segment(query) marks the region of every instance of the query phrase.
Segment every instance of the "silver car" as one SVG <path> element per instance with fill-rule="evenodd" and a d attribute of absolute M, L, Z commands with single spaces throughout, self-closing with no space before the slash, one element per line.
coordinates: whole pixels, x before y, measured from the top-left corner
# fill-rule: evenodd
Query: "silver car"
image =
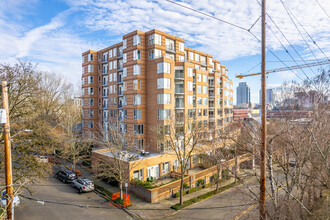
<path fill-rule="evenodd" d="M 73 181 L 71 185 L 73 187 L 78 189 L 80 193 L 81 192 L 88 192 L 94 190 L 94 185 L 92 181 L 88 179 L 84 178 L 85 179 L 81 178 L 78 178 L 74 180 Z"/>

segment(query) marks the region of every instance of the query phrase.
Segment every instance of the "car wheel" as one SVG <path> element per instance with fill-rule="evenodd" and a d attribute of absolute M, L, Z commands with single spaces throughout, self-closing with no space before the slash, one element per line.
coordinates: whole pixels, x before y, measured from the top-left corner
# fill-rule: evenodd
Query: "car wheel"
<path fill-rule="evenodd" d="M 82 189 L 80 187 L 79 189 L 79 193 L 82 193 Z"/>

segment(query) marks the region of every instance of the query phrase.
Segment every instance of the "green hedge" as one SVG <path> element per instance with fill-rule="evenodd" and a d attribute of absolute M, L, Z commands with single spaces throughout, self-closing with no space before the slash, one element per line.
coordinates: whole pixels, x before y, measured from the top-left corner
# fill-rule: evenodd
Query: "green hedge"
<path fill-rule="evenodd" d="M 222 192 L 226 190 L 239 184 L 239 182 L 236 182 L 232 183 L 220 188 L 216 191 L 217 190 L 211 191 L 209 192 L 198 196 L 188 200 L 184 201 L 182 205 L 179 203 L 176 204 L 171 206 L 172 209 L 178 210 L 186 207 L 195 203 L 203 200 L 213 196 Z"/>
<path fill-rule="evenodd" d="M 113 193 L 101 186 L 94 183 L 95 189 L 96 189 L 102 193 L 106 196 L 110 197 L 111 199 L 111 197 L 113 194 Z"/>

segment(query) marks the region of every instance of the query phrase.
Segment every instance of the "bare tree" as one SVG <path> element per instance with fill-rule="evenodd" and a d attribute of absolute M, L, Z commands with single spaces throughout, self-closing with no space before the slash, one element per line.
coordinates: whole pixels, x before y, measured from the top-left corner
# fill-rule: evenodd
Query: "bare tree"
<path fill-rule="evenodd" d="M 190 163 L 190 159 L 193 154 L 197 154 L 199 149 L 198 148 L 199 143 L 203 139 L 207 139 L 211 136 L 206 130 L 202 123 L 198 123 L 188 118 L 188 114 L 185 119 L 172 117 L 169 121 L 168 119 L 167 125 L 169 125 L 170 130 L 168 131 L 168 135 L 162 135 L 158 136 L 158 140 L 166 141 L 170 149 L 176 156 L 179 165 L 180 185 L 180 204 L 183 204 L 183 183 L 186 170 Z"/>

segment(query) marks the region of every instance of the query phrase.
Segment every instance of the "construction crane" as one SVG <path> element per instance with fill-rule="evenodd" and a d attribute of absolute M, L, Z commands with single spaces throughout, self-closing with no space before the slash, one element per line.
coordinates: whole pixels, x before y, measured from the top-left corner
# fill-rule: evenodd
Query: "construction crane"
<path fill-rule="evenodd" d="M 275 72 L 278 72 L 290 70 L 305 68 L 310 67 L 322 65 L 330 64 L 330 60 L 328 59 L 329 60 L 324 60 L 316 62 L 315 62 L 304 64 L 294 66 L 278 68 L 277 69 L 273 69 L 266 71 L 266 75 L 267 74 Z M 242 79 L 242 78 L 250 76 L 261 75 L 261 73 L 254 73 L 252 74 L 247 74 L 243 75 L 243 74 L 236 75 L 236 78 Z"/>

